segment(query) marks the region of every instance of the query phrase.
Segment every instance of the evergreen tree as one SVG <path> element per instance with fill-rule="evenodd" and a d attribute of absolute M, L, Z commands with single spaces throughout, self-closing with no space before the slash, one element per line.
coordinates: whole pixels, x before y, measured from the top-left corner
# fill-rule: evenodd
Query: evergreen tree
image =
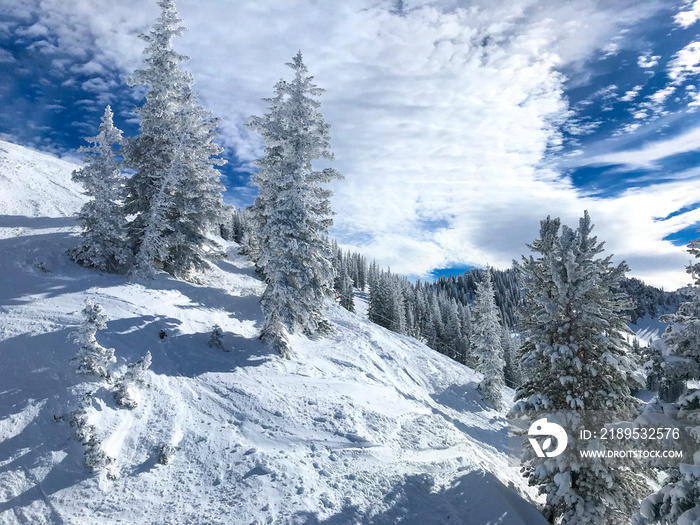
<path fill-rule="evenodd" d="M 130 251 L 126 245 L 126 220 L 121 204 L 124 180 L 121 174 L 120 162 L 116 157 L 114 147 L 123 144 L 122 132 L 113 125 L 113 115 L 110 106 L 106 106 L 97 137 L 85 139 L 92 145 L 80 147 L 78 151 L 86 154 L 86 166 L 73 172 L 72 179 L 84 186 L 86 195 L 93 198 L 83 205 L 78 215 L 78 222 L 83 229 L 80 238 L 80 244 L 69 251 L 69 256 L 80 265 L 108 272 L 118 272 L 125 269 L 130 259 Z"/>
<path fill-rule="evenodd" d="M 337 279 L 337 284 L 336 289 L 338 290 L 340 297 L 340 305 L 347 310 L 351 312 L 355 312 L 354 300 L 353 281 L 347 271 L 347 267 L 344 260 L 342 260 Z"/>
<path fill-rule="evenodd" d="M 462 336 L 461 345 L 460 343 L 458 361 L 463 364 L 474 367 L 475 365 L 474 359 L 470 351 L 470 334 L 472 330 L 471 325 L 471 313 L 469 307 L 458 302 L 458 314 L 460 321 L 460 329 Z"/>
<path fill-rule="evenodd" d="M 472 326 L 471 343 L 473 352 L 478 358 L 477 370 L 484 376 L 478 388 L 485 400 L 498 410 L 502 408 L 503 404 L 501 391 L 504 385 L 503 369 L 504 365 L 501 343 L 501 327 L 499 317 L 499 311 L 495 303 L 491 272 L 487 271 L 485 278 L 477 286 L 477 297 L 472 310 Z"/>
<path fill-rule="evenodd" d="M 215 157 L 223 149 L 213 142 L 219 121 L 207 110 L 196 103 L 197 96 L 192 87 L 194 81 L 191 74 L 180 69 L 179 63 L 188 58 L 173 51 L 172 39 L 184 31 L 173 0 L 160 0 L 161 14 L 148 35 L 141 35 L 147 43 L 145 50 L 145 67 L 136 71 L 128 80 L 129 85 L 148 85 L 145 104 L 139 109 L 141 134 L 125 143 L 124 154 L 128 166 L 137 172 L 128 180 L 125 207 L 127 214 L 135 216 L 128 226 L 128 233 L 135 259 L 131 272 L 135 277 L 153 278 L 157 266 L 178 277 L 188 277 L 193 269 L 205 266 L 205 246 L 209 243 L 205 233 L 219 218 L 223 203 L 221 193 L 224 189 L 219 181 L 220 173 L 213 167 L 225 162 Z"/>
<path fill-rule="evenodd" d="M 504 361 L 504 378 L 506 385 L 512 388 L 518 387 L 522 382 L 522 374 L 519 357 L 520 351 L 520 336 L 509 331 L 507 327 L 503 326 L 501 334 L 501 345 L 503 349 Z"/>
<path fill-rule="evenodd" d="M 110 365 L 116 361 L 114 349 L 102 347 L 97 341 L 96 334 L 98 330 L 106 328 L 106 318 L 100 305 L 88 300 L 82 312 L 84 319 L 76 334 L 76 340 L 81 346 L 75 358 L 77 373 L 96 375 L 108 381 L 111 380 Z"/>
<path fill-rule="evenodd" d="M 700 436 L 697 431 L 700 426 L 700 388 L 688 386 L 688 381 L 697 381 L 700 377 L 700 276 L 700 262 L 687 266 L 687 271 L 697 278 L 692 289 L 691 300 L 681 304 L 675 314 L 663 316 L 662 320 L 673 323 L 667 327 L 662 340 L 657 340 L 653 346 L 658 347 L 662 381 L 660 395 L 665 388 L 667 396 L 675 398 L 675 402 L 666 406 L 677 411 L 677 417 L 682 426 L 696 429 L 692 434 L 696 451 L 692 458 L 692 463 L 682 464 L 677 469 L 673 469 L 658 492 L 650 496 L 643 501 L 639 514 L 635 516 L 634 524 L 658 524 L 667 525 L 699 523 L 700 517 Z M 697 258 L 700 258 L 700 239 L 689 242 L 688 251 Z"/>
<path fill-rule="evenodd" d="M 138 406 L 138 403 L 135 391 L 136 388 L 145 384 L 145 376 L 146 370 L 150 367 L 152 360 L 151 352 L 147 352 L 145 356 L 137 362 L 129 364 L 125 373 L 119 379 L 114 390 L 114 397 L 117 405 L 127 408 L 132 409 Z"/>
<path fill-rule="evenodd" d="M 219 325 L 214 325 L 209 340 L 208 345 L 213 348 L 218 348 L 227 351 L 223 343 L 223 332 Z"/>
<path fill-rule="evenodd" d="M 103 448 L 101 440 L 98 435 L 97 428 L 90 422 L 96 411 L 93 405 L 92 393 L 88 392 L 81 401 L 77 410 L 71 413 L 70 422 L 70 426 L 74 428 L 74 438 L 85 447 L 84 454 L 84 464 L 87 469 L 93 472 L 106 471 L 108 479 L 116 479 L 116 474 L 112 467 L 116 459 L 108 455 Z"/>
<path fill-rule="evenodd" d="M 438 292 L 432 289 L 429 295 L 428 318 L 429 319 L 427 328 L 428 338 L 428 345 L 441 353 L 445 354 L 445 349 L 443 345 L 445 338 L 445 328 L 440 307 L 440 298 Z"/>
<path fill-rule="evenodd" d="M 331 244 L 332 250 L 334 254 L 333 263 L 335 275 L 334 287 L 337 297 L 341 306 L 351 312 L 355 312 L 353 286 L 354 282 L 352 277 L 353 269 L 353 260 L 348 252 L 346 255 L 338 246 L 337 241 L 333 240 Z"/>
<path fill-rule="evenodd" d="M 560 220 L 548 218 L 541 222 L 540 237 L 528 247 L 539 256 L 524 258 L 519 268 L 527 293 L 527 308 L 521 321 L 526 334 L 523 363 L 527 366 L 525 383 L 516 394 L 516 410 L 529 411 L 545 410 L 572 435 L 577 435 L 583 424 L 583 419 L 599 428 L 620 418 L 627 419 L 636 414 L 636 404 L 630 393 L 623 363 L 626 358 L 626 342 L 623 335 L 628 332 L 624 311 L 630 306 L 625 297 L 612 292 L 628 269 L 624 262 L 615 267 L 611 266 L 611 256 L 599 258 L 604 246 L 591 234 L 592 226 L 587 211 L 576 230 L 564 226 L 559 234 Z M 627 523 L 637 504 L 643 485 L 636 473 L 630 467 L 609 465 L 598 459 L 582 460 L 575 449 L 567 449 L 558 457 L 538 458 L 530 448 L 524 450 L 524 472 L 532 485 L 538 485 L 546 497 L 545 515 L 554 523 L 583 525 L 587 524 L 606 525 Z"/>
<path fill-rule="evenodd" d="M 330 204 L 331 192 L 322 185 L 342 176 L 334 169 L 313 170 L 312 161 L 321 158 L 331 159 L 329 127 L 319 110 L 320 103 L 317 99 L 323 91 L 314 84 L 299 52 L 288 65 L 295 72 L 292 82 L 281 80 L 276 84 L 273 98 L 267 99 L 270 111 L 262 117 L 252 117 L 249 126 L 262 136 L 265 146 L 265 155 L 255 163 L 260 169 L 250 177 L 259 190 L 253 206 L 253 214 L 259 245 L 257 264 L 266 278 L 267 286 L 261 301 L 265 317 L 262 339 L 273 344 L 283 356 L 288 354 L 286 334 L 300 329 L 307 334 L 326 331 L 330 328 L 322 314 L 323 302 L 333 283 L 332 255 L 328 238 L 328 229 L 332 222 Z"/>
<path fill-rule="evenodd" d="M 453 300 L 450 299 L 446 307 L 447 319 L 445 329 L 446 343 L 448 346 L 448 351 L 447 355 L 454 360 L 460 361 L 461 357 L 461 350 L 463 342 L 463 336 L 461 330 L 461 325 L 457 303 Z"/>
<path fill-rule="evenodd" d="M 381 272 L 373 273 L 370 282 L 368 313 L 369 320 L 380 326 L 390 329 L 392 322 L 392 307 L 391 303 L 392 299 L 389 281 L 391 274 L 390 270 L 387 272 Z"/>
<path fill-rule="evenodd" d="M 406 316 L 404 300 L 400 281 L 395 275 L 394 278 L 387 279 L 387 283 L 389 292 L 389 316 L 391 320 L 389 328 L 393 331 L 400 334 L 406 333 Z"/>

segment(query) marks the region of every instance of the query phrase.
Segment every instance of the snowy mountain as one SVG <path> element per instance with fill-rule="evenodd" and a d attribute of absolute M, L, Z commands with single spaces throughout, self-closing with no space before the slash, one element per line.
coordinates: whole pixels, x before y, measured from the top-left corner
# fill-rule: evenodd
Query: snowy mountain
<path fill-rule="evenodd" d="M 76 228 L 72 216 L 84 200 L 70 178 L 74 165 L 0 141 L 0 350 L 0 523 L 63 524 L 363 523 L 452 524 L 545 524 L 518 470 L 507 463 L 506 418 L 486 406 L 476 388 L 480 375 L 413 340 L 368 322 L 364 304 L 358 299 L 358 315 L 328 303 L 328 317 L 335 329 L 330 336 L 313 340 L 300 336 L 292 337 L 293 360 L 284 360 L 258 340 L 262 320 L 259 299 L 264 287 L 234 243 L 225 243 L 226 255 L 194 285 L 160 273 L 154 281 L 131 282 L 126 277 L 96 273 L 73 264 L 64 251 L 75 243 Z M 144 386 L 136 391 L 138 406 L 132 410 L 117 407 L 108 388 L 76 374 L 71 360 L 78 350 L 73 338 L 87 298 L 102 306 L 108 327 L 97 334 L 98 342 L 115 350 L 117 370 L 151 352 L 153 361 Z M 93 474 L 83 468 L 83 449 L 67 421 L 91 389 L 89 417 L 105 452 L 115 459 L 109 471 Z M 214 324 L 222 328 L 224 350 L 207 345 Z M 171 463 L 158 463 L 158 449 L 164 445 L 176 447 Z"/>

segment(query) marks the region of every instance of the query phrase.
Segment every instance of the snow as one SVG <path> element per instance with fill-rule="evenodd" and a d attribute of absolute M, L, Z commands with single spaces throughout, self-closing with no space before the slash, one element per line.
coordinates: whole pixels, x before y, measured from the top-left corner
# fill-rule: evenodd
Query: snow
<path fill-rule="evenodd" d="M 83 188 L 71 181 L 70 173 L 79 166 L 45 155 L 39 155 L 31 150 L 0 140 L 0 205 L 1 229 L 6 230 L 5 235 L 11 234 L 25 226 L 34 229 L 42 229 L 48 226 L 60 226 L 71 224 L 68 220 L 60 221 L 41 220 L 48 218 L 71 217 L 86 200 L 81 194 Z"/>
<path fill-rule="evenodd" d="M 661 338 L 668 324 L 661 321 L 657 318 L 654 318 L 647 314 L 643 317 L 638 319 L 636 323 L 629 323 L 628 325 L 634 336 L 638 339 L 640 346 L 644 347 Z"/>
<path fill-rule="evenodd" d="M 0 524 L 231 524 L 353 524 L 537 524 L 546 522 L 529 500 L 535 498 L 518 471 L 508 464 L 506 419 L 483 401 L 476 388 L 482 376 L 406 337 L 385 330 L 366 319 L 366 304 L 358 295 L 355 315 L 329 301 L 327 315 L 335 331 L 328 336 L 311 340 L 297 334 L 290 338 L 295 358 L 285 361 L 257 339 L 263 320 L 259 302 L 264 286 L 235 244 L 226 244 L 228 256 L 201 277 L 200 285 L 179 281 L 161 273 L 153 281 L 131 282 L 126 277 L 89 271 L 71 263 L 64 251 L 77 242 L 73 215 L 84 201 L 69 175 L 76 166 L 0 141 L 0 244 L 0 361 Z M 96 335 L 101 345 L 115 349 L 118 370 L 151 352 L 153 361 L 134 410 L 119 408 L 103 383 L 85 384 L 86 377 L 76 375 L 70 360 L 78 349 L 71 336 L 82 320 L 81 312 L 88 297 L 103 307 L 108 327 Z M 89 386 L 94 392 L 90 417 L 105 451 L 114 458 L 115 479 L 83 469 L 83 447 L 73 437 L 67 418 Z M 220 325 L 227 352 L 207 345 L 214 325 Z M 157 462 L 159 448 L 166 444 L 178 447 L 170 465 Z M 504 399 L 512 399 L 512 391 L 504 389 Z M 157 338 L 162 328 L 168 337 Z"/>

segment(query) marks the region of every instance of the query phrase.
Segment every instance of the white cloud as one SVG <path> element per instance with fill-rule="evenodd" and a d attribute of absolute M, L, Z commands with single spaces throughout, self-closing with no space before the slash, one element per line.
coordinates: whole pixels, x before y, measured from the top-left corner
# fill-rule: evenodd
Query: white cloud
<path fill-rule="evenodd" d="M 659 60 L 660 56 L 652 56 L 650 52 L 648 52 L 643 54 L 638 57 L 638 66 L 641 68 L 651 68 L 657 65 Z"/>
<path fill-rule="evenodd" d="M 4 49 L 0 49 L 0 64 L 11 64 L 16 63 L 16 60 L 13 55 L 10 51 Z"/>
<path fill-rule="evenodd" d="M 668 73 L 669 77 L 674 84 L 680 84 L 690 77 L 700 74 L 700 40 L 689 44 L 679 51 L 669 63 L 668 68 Z"/>
<path fill-rule="evenodd" d="M 260 154 L 260 141 L 244 127 L 248 117 L 266 110 L 261 99 L 271 94 L 275 81 L 290 71 L 284 65 L 300 48 L 319 85 L 326 89 L 322 109 L 331 129 L 336 166 L 346 177 L 334 184 L 335 232 L 344 245 L 353 246 L 397 272 L 423 276 L 436 267 L 465 264 L 508 266 L 537 235 L 540 220 L 550 213 L 573 225 L 587 207 L 611 250 L 626 258 L 639 275 L 657 283 L 670 283 L 669 272 L 684 276 L 682 250 L 660 240 L 674 224 L 657 225 L 651 218 L 673 212 L 695 196 L 693 186 L 675 187 L 682 199 L 663 186 L 627 193 L 618 199 L 598 200 L 580 195 L 570 182 L 541 165 L 547 148 L 562 143 L 558 128 L 569 112 L 559 68 L 565 64 L 572 73 L 571 85 L 586 81 L 590 59 L 624 45 L 624 29 L 661 8 L 661 2 L 617 2 L 612 6 L 593 0 L 578 0 L 570 3 L 535 0 L 411 2 L 401 17 L 373 0 L 350 2 L 319 2 L 312 0 L 285 0 L 213 2 L 179 0 L 180 12 L 189 31 L 176 42 L 177 50 L 193 58 L 186 67 L 193 72 L 202 102 L 222 118 L 223 139 L 239 158 L 248 162 Z M 42 21 L 57 38 L 61 52 L 73 57 L 77 65 L 98 74 L 99 65 L 128 74 L 140 63 L 143 44 L 135 35 L 149 27 L 157 14 L 155 3 L 132 0 L 113 2 L 67 2 L 63 0 L 41 0 Z M 83 87 L 96 90 L 111 88 L 92 81 Z M 618 88 L 608 91 L 612 100 Z"/>
<path fill-rule="evenodd" d="M 698 91 L 693 91 L 689 92 L 690 101 L 688 105 L 690 108 L 700 107 L 700 92 Z"/>
<path fill-rule="evenodd" d="M 636 86 L 630 90 L 625 92 L 625 94 L 618 100 L 625 102 L 630 102 L 636 98 L 641 90 L 643 86 L 642 85 L 638 85 Z"/>
<path fill-rule="evenodd" d="M 676 91 L 676 86 L 670 85 L 655 92 L 648 97 L 652 102 L 653 104 L 658 105 L 662 105 L 667 99 L 671 95 Z"/>
<path fill-rule="evenodd" d="M 674 19 L 677 24 L 684 28 L 688 28 L 700 19 L 700 0 L 689 1 L 686 5 L 687 9 L 677 13 Z"/>
<path fill-rule="evenodd" d="M 591 95 L 591 98 L 600 98 L 604 100 L 616 99 L 617 95 L 618 85 L 612 84 L 598 90 Z"/>
<path fill-rule="evenodd" d="M 654 169 L 659 167 L 658 161 L 677 154 L 700 150 L 700 127 L 697 127 L 678 136 L 669 139 L 651 142 L 643 147 L 635 149 L 627 149 L 623 151 L 576 158 L 574 162 L 577 166 L 612 165 L 622 165 L 628 170 L 641 169 Z"/>
<path fill-rule="evenodd" d="M 625 134 L 629 134 L 634 132 L 641 128 L 641 123 L 637 121 L 630 123 L 626 124 L 619 130 L 613 133 L 613 136 L 617 136 Z"/>

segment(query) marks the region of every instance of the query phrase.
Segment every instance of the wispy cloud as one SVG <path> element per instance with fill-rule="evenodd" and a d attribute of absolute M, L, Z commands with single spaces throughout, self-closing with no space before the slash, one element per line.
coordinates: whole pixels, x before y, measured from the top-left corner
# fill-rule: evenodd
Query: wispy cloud
<path fill-rule="evenodd" d="M 10 51 L 4 49 L 0 49 L 0 63 L 11 64 L 15 63 L 17 61 L 16 60 L 13 55 Z"/>
<path fill-rule="evenodd" d="M 579 166 L 612 165 L 624 167 L 628 171 L 642 168 L 647 169 L 655 169 L 660 167 L 659 161 L 678 154 L 696 151 L 700 151 L 700 127 L 696 127 L 678 136 L 664 140 L 652 141 L 641 147 L 614 152 L 600 154 L 587 157 L 580 157 L 571 161 L 569 165 L 575 164 Z"/>

